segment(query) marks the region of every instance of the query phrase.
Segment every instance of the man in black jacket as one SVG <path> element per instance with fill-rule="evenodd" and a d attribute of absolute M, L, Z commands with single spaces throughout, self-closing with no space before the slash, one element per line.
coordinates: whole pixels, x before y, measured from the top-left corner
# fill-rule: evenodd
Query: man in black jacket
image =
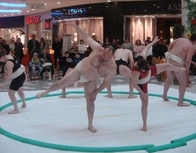
<path fill-rule="evenodd" d="M 28 53 L 30 54 L 30 60 L 33 56 L 33 53 L 36 52 L 37 54 L 37 50 L 39 46 L 39 45 L 38 41 L 36 39 L 36 35 L 34 34 L 32 34 L 32 39 L 28 41 L 28 47 L 27 45 L 28 49 Z"/>

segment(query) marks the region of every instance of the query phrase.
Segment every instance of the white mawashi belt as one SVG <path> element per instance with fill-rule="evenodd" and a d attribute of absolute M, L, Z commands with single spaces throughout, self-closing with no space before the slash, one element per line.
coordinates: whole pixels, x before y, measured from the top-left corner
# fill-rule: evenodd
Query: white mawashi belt
<path fill-rule="evenodd" d="M 150 80 L 151 76 L 151 68 L 148 72 L 148 74 L 145 78 L 141 79 L 138 80 L 138 84 L 144 84 L 148 82 Z"/>
<path fill-rule="evenodd" d="M 184 61 L 179 57 L 175 55 L 168 52 L 165 53 L 165 58 L 167 59 L 167 63 L 170 61 L 168 60 L 172 60 L 175 61 L 180 64 L 184 65 Z"/>
<path fill-rule="evenodd" d="M 21 75 L 21 74 L 25 72 L 25 68 L 24 65 L 21 64 L 19 68 L 13 73 L 12 74 L 11 78 L 14 79 Z"/>

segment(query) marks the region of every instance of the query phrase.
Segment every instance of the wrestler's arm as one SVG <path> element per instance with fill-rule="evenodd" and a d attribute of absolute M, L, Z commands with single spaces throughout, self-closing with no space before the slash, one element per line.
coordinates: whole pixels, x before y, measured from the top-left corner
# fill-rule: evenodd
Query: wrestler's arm
<path fill-rule="evenodd" d="M 5 66 L 6 70 L 5 81 L 4 81 L 2 86 L 1 87 L 2 89 L 5 88 L 5 87 L 11 78 L 12 74 L 13 63 L 11 61 L 7 61 Z"/>
<path fill-rule="evenodd" d="M 190 47 L 188 51 L 187 58 L 186 56 L 185 66 L 187 74 L 187 79 L 189 76 L 189 71 L 191 63 L 192 58 L 195 50 L 193 47 Z"/>
<path fill-rule="evenodd" d="M 105 76 L 103 81 L 100 86 L 96 89 L 96 93 L 97 93 L 101 92 L 104 88 L 110 85 L 111 81 L 112 78 L 116 75 L 116 71 L 113 70 L 111 71 Z"/>
<path fill-rule="evenodd" d="M 152 41 L 154 42 L 152 42 L 146 46 L 144 48 L 140 53 L 139 55 L 143 56 L 145 59 L 148 54 L 148 52 L 152 46 L 160 40 L 157 35 L 154 40 Z"/>
<path fill-rule="evenodd" d="M 74 24 L 73 25 L 76 30 L 81 36 L 87 44 L 89 44 L 93 51 L 102 51 L 103 47 L 91 37 L 84 31 L 80 28 L 79 27 L 78 25 Z"/>
<path fill-rule="evenodd" d="M 130 51 L 129 54 L 129 62 L 130 62 L 129 67 L 131 70 L 132 66 L 133 68 L 134 62 L 132 51 Z"/>

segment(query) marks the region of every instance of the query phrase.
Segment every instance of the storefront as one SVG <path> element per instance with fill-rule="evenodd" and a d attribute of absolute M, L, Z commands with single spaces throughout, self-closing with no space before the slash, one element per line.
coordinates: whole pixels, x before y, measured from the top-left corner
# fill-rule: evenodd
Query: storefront
<path fill-rule="evenodd" d="M 145 41 L 147 37 L 151 37 L 152 40 L 157 34 L 161 39 L 170 39 L 172 36 L 172 31 L 174 24 L 181 24 L 182 15 L 181 14 L 181 0 L 175 0 L 165 1 L 161 0 L 159 1 L 151 1 L 135 2 L 131 2 L 127 3 L 124 7 L 124 18 L 125 24 L 124 35 L 129 37 L 134 43 L 134 40 L 139 39 L 143 41 Z M 143 5 L 142 9 L 137 6 L 139 6 Z"/>
<path fill-rule="evenodd" d="M 30 41 L 32 34 L 35 34 L 37 36 L 37 40 L 40 41 L 40 38 L 44 38 L 46 43 L 47 48 L 48 47 L 51 46 L 51 35 L 52 31 L 51 24 L 51 12 L 49 11 L 44 13 L 31 15 L 29 16 L 25 16 L 25 21 L 27 34 L 26 43 L 26 45 L 29 39 Z"/>
<path fill-rule="evenodd" d="M 24 44 L 25 40 L 25 29 L 24 31 L 25 27 L 24 16 L 20 16 L 18 17 L 12 17 L 0 18 L 0 37 L 1 37 L 7 41 L 9 43 L 11 39 L 17 40 L 15 39 L 18 37 L 20 37 L 23 44 Z"/>
<path fill-rule="evenodd" d="M 27 45 L 29 40 L 31 39 L 32 34 L 35 34 L 38 42 L 40 42 L 40 38 L 44 38 L 45 42 L 47 48 L 51 48 L 51 39 L 52 35 L 51 20 L 51 13 L 50 11 L 48 12 L 41 13 L 39 14 L 35 14 L 27 16 L 25 16 L 25 29 L 26 33 L 25 46 L 26 46 L 24 50 L 25 55 L 22 61 L 22 63 L 26 66 L 30 65 L 29 64 L 30 59 L 30 55 L 28 53 Z M 53 53 L 51 50 L 51 54 Z"/>
<path fill-rule="evenodd" d="M 145 40 L 148 35 L 152 38 L 156 35 L 158 35 L 163 38 L 170 37 L 170 30 L 172 26 L 176 23 L 181 24 L 181 0 L 172 0 L 168 1 L 162 0 L 157 1 L 154 0 L 150 1 L 140 1 L 120 2 L 116 2 L 93 4 L 83 5 L 63 8 L 55 9 L 51 11 L 53 26 L 53 34 L 61 38 L 65 35 L 69 33 L 72 37 L 72 42 L 77 35 L 77 41 L 81 37 L 72 29 L 67 28 L 66 22 L 70 20 L 76 19 L 80 21 L 80 26 L 90 35 L 95 34 L 100 42 L 104 42 L 104 38 L 108 37 L 110 41 L 114 38 L 117 39 L 121 39 L 121 43 L 125 37 L 129 37 L 133 42 L 137 39 Z M 92 24 L 89 21 L 92 19 L 96 20 L 100 19 L 99 24 Z"/>

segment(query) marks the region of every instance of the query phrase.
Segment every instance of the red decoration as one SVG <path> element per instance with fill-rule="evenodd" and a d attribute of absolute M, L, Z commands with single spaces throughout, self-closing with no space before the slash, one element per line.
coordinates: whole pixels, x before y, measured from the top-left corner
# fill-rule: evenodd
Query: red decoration
<path fill-rule="evenodd" d="M 26 24 L 37 24 L 41 22 L 40 16 L 28 16 L 30 17 L 26 17 Z"/>
<path fill-rule="evenodd" d="M 193 25 L 196 25 L 196 19 L 192 19 L 191 22 Z"/>

